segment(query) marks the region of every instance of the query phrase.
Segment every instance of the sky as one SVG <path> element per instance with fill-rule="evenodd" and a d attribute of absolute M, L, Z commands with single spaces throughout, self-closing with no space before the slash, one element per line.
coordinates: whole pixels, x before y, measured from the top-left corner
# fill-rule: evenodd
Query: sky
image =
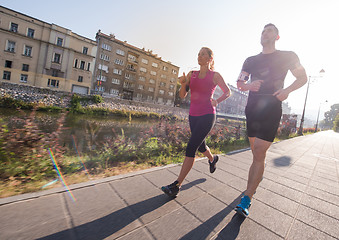
<path fill-rule="evenodd" d="M 339 26 L 339 0 L 239 0 L 235 1 L 227 0 L 173 0 L 169 1 L 155 0 L 103 0 L 99 1 L 79 0 L 68 1 L 59 0 L 56 5 L 53 1 L 39 0 L 0 0 L 0 5 L 28 15 L 46 22 L 56 24 L 88 38 L 95 40 L 95 35 L 99 29 L 104 33 L 108 34 L 112 33 L 119 39 L 140 48 L 148 49 L 161 56 L 163 60 L 171 62 L 180 68 L 179 75 L 194 68 L 198 69 L 197 56 L 200 48 L 205 46 L 210 48 L 214 51 L 215 70 L 221 74 L 226 82 L 236 86 L 236 81 L 243 63 L 247 57 L 261 53 L 260 36 L 265 23 L 274 23 L 280 30 L 280 38 L 276 43 L 276 49 L 293 51 L 298 55 L 301 63 L 305 68 L 310 82 L 305 114 L 306 118 L 316 121 L 317 115 L 320 109 L 319 120 L 323 119 L 323 113 L 329 110 L 332 104 L 339 103 L 339 78 L 337 74 L 339 65 L 337 59 L 339 55 Z M 301 114 L 304 106 L 307 85 L 291 93 L 287 101 L 293 113 Z M 293 75 L 289 73 L 286 78 L 285 83 L 286 87 L 294 81 Z M 319 72 L 324 69 L 325 73 L 321 78 Z"/>

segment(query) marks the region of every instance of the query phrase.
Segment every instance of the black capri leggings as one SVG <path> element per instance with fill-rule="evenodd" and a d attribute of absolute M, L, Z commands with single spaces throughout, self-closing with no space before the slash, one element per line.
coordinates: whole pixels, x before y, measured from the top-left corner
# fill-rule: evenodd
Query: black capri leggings
<path fill-rule="evenodd" d="M 195 154 L 197 150 L 200 152 L 204 152 L 208 149 L 206 147 L 205 139 L 213 127 L 215 123 L 216 119 L 216 115 L 214 114 L 205 114 L 207 115 L 199 116 L 189 116 L 189 123 L 191 131 L 191 136 L 186 149 L 186 156 L 189 157 L 195 157 Z"/>

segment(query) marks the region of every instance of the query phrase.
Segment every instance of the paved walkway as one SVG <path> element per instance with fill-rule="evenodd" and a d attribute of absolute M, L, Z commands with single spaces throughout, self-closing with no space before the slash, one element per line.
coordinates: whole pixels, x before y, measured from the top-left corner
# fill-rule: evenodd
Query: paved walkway
<path fill-rule="evenodd" d="M 264 178 L 254 197 L 249 217 L 245 219 L 236 214 L 233 210 L 246 186 L 247 173 L 251 162 L 251 152 L 247 150 L 235 154 L 222 156 L 217 165 L 217 171 L 213 174 L 209 173 L 207 159 L 198 160 L 187 178 L 178 197 L 171 200 L 161 192 L 160 187 L 173 181 L 180 170 L 180 166 L 174 165 L 70 186 L 75 199 L 75 202 L 63 188 L 0 199 L 0 239 L 117 239 L 166 239 L 271 239 L 339 239 L 339 133 L 328 131 L 286 140 L 272 145 L 267 155 L 267 165 Z"/>

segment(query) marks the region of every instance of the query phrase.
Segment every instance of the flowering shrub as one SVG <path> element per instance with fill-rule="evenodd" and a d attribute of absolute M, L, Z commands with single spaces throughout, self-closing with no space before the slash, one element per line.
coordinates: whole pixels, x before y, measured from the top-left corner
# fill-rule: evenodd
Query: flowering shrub
<path fill-rule="evenodd" d="M 52 149 L 56 158 L 61 166 L 63 166 L 62 160 L 63 158 L 64 150 L 58 143 L 58 137 L 62 129 L 64 118 L 64 114 L 62 114 L 57 123 L 58 128 L 53 133 L 47 134 L 42 132 L 34 121 L 36 111 L 34 109 L 29 116 L 22 118 L 14 118 L 11 120 L 17 124 L 11 128 L 5 125 L 0 125 L 0 179 L 19 179 L 23 181 L 37 180 L 55 175 L 52 163 L 47 151 L 48 147 Z"/>

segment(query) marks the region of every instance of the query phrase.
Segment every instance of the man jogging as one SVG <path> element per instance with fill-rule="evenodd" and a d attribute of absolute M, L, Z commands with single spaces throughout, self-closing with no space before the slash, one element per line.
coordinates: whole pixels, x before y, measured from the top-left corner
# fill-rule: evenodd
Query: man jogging
<path fill-rule="evenodd" d="M 247 132 L 253 156 L 253 161 L 249 171 L 247 186 L 246 190 L 240 204 L 236 206 L 235 210 L 240 214 L 247 217 L 249 213 L 248 209 L 251 205 L 251 200 L 263 176 L 265 165 L 265 161 L 266 153 L 274 140 L 280 121 L 282 113 L 281 105 L 291 92 L 303 86 L 307 81 L 307 76 L 305 70 L 301 64 L 297 55 L 293 52 L 276 50 L 275 43 L 279 38 L 279 32 L 276 26 L 270 23 L 265 26 L 262 32 L 261 39 L 262 51 L 260 54 L 247 58 L 243 65 L 241 72 L 237 81 L 237 88 L 243 91 L 249 91 L 249 95 L 247 105 L 245 109 L 247 128 Z M 296 79 L 290 86 L 284 88 L 284 81 L 288 71 L 289 69 Z"/>

